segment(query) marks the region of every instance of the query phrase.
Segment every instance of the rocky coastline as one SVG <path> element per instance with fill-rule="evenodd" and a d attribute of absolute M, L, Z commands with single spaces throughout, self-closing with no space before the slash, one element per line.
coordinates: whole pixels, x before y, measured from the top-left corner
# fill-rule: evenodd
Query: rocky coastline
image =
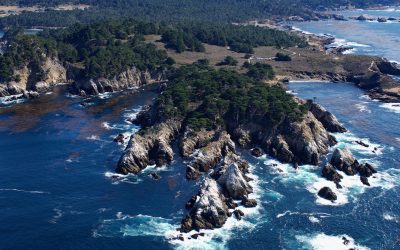
<path fill-rule="evenodd" d="M 222 227 L 228 218 L 232 216 L 239 220 L 246 215 L 237 206 L 252 207 L 257 207 L 257 201 L 248 197 L 254 191 L 251 183 L 252 179 L 248 176 L 250 167 L 248 162 L 242 158 L 237 149 L 239 147 L 249 150 L 257 146 L 261 155 L 265 152 L 283 162 L 292 163 L 296 169 L 303 164 L 319 165 L 323 156 L 328 155 L 329 148 L 337 143 L 335 139 L 330 133 L 345 132 L 346 130 L 331 113 L 312 101 L 295 100 L 307 107 L 307 111 L 302 121 L 292 122 L 285 120 L 274 126 L 270 127 L 266 124 L 261 126 L 256 123 L 247 124 L 245 128 L 242 126 L 232 127 L 228 125 L 226 130 L 221 128 L 212 130 L 203 129 L 196 131 L 192 129 L 182 120 L 160 119 L 163 114 L 157 114 L 158 109 L 151 107 L 146 107 L 132 122 L 142 125 L 142 129 L 138 133 L 131 136 L 130 140 L 117 165 L 116 172 L 123 174 L 137 174 L 149 165 L 163 166 L 169 164 L 177 154 L 184 158 L 186 163 L 186 180 L 201 180 L 201 186 L 197 194 L 192 197 L 185 205 L 187 213 L 182 219 L 179 233 L 192 233 L 196 238 L 200 236 L 195 231 L 218 228 Z M 176 141 L 180 152 L 173 152 L 172 145 Z M 231 126 L 233 126 L 233 122 L 227 121 Z M 182 236 L 178 237 L 183 240 Z"/>
<path fill-rule="evenodd" d="M 38 72 L 26 66 L 18 70 L 15 70 L 15 75 L 19 75 L 21 79 L 17 82 L 13 81 L 6 83 L 0 83 L 0 97 L 4 97 L 9 100 L 24 99 L 33 99 L 38 97 L 42 94 L 52 91 L 61 86 L 69 93 L 83 97 L 92 96 L 108 92 L 113 92 L 132 89 L 136 89 L 148 84 L 165 82 L 166 74 L 166 70 L 160 67 L 152 70 L 141 70 L 135 67 L 131 67 L 111 78 L 102 77 L 94 78 L 89 78 L 85 77 L 81 69 L 69 64 L 64 65 L 56 58 L 46 58 L 41 66 L 40 70 L 46 73 L 44 79 L 35 82 L 35 76 Z"/>

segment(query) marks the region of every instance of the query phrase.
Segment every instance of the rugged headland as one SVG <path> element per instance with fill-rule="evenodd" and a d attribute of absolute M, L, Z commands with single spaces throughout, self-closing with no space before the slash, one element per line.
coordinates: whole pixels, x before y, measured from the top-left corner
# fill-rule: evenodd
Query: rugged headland
<path fill-rule="evenodd" d="M 240 157 L 239 148 L 250 150 L 254 156 L 260 156 L 266 153 L 282 162 L 291 163 L 295 169 L 305 164 L 318 165 L 329 152 L 329 148 L 337 143 L 332 133 L 339 133 L 347 131 L 332 114 L 316 103 L 299 99 L 287 94 L 278 86 L 270 86 L 230 70 L 215 70 L 206 65 L 194 64 L 182 67 L 169 77 L 169 83 L 152 106 L 145 107 L 133 122 L 143 127 L 139 132 L 131 136 L 129 143 L 119 161 L 115 172 L 123 174 L 138 174 L 149 165 L 163 166 L 168 164 L 176 157 L 184 157 L 186 164 L 186 179 L 191 180 L 201 180 L 200 190 L 186 204 L 187 213 L 182 220 L 180 230 L 183 234 L 195 230 L 219 228 L 223 226 L 229 216 L 234 216 L 239 220 L 245 215 L 237 206 L 256 207 L 258 201 L 248 197 L 253 192 L 252 179 L 248 176 L 250 167 L 248 162 Z M 331 161 L 323 170 L 322 175 L 340 185 L 341 176 L 337 173 L 336 169 L 343 171 L 347 174 L 353 175 L 359 172 L 363 179 L 372 175 L 375 171 L 371 165 L 361 165 L 346 151 L 336 150 Z M 321 194 L 324 198 L 334 201 L 334 193 L 330 190 L 327 195 Z M 174 152 L 173 145 L 177 141 L 179 152 Z M 195 233 L 192 237 L 200 237 Z"/>

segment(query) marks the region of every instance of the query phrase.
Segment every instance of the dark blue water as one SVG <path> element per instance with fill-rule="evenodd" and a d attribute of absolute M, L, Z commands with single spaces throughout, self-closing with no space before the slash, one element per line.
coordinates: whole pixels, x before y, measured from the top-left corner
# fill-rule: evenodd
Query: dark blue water
<path fill-rule="evenodd" d="M 260 207 L 246 211 L 247 215 L 240 223 L 231 218 L 224 229 L 206 232 L 206 236 L 196 241 L 175 242 L 167 239 L 173 235 L 184 212 L 184 204 L 192 194 L 196 192 L 198 183 L 187 182 L 184 177 L 185 169 L 178 155 L 171 166 L 157 170 L 162 178 L 157 182 L 147 176 L 151 169 L 136 177 L 116 178 L 111 177 L 123 147 L 114 143 L 111 138 L 121 132 L 135 132 L 137 128 L 125 122 L 126 118 L 135 114 L 140 106 L 151 102 L 156 93 L 149 91 L 129 96 L 110 96 L 104 99 L 99 98 L 91 100 L 93 106 L 83 107 L 79 105 L 79 99 L 50 95 L 34 101 L 0 108 L 0 236 L 1 249 L 167 249 L 171 248 L 224 249 L 300 249 L 320 249 L 324 246 L 344 247 L 341 241 L 341 234 L 353 240 L 354 244 L 375 249 L 399 249 L 398 236 L 400 232 L 400 209 L 396 202 L 399 198 L 400 164 L 399 146 L 400 134 L 398 127 L 400 119 L 395 106 L 390 109 L 377 102 L 368 100 L 360 90 L 348 84 L 326 83 L 292 83 L 290 88 L 304 98 L 313 98 L 333 112 L 352 132 L 338 136 L 338 147 L 348 146 L 359 159 L 373 163 L 380 170 L 376 178 L 370 180 L 372 187 L 366 189 L 357 178 L 346 178 L 343 183 L 344 189 L 338 192 L 339 201 L 335 204 L 328 204 L 316 197 L 319 187 L 332 184 L 320 178 L 320 167 L 304 166 L 297 172 L 290 166 L 284 164 L 270 165 L 276 161 L 266 158 L 256 159 L 243 152 L 243 156 L 252 163 L 253 185 L 256 191 L 254 195 L 259 201 Z M 360 138 L 370 144 L 371 148 L 365 149 L 353 142 Z M 376 155 L 371 147 L 378 147 Z"/>
<path fill-rule="evenodd" d="M 400 62 L 400 24 L 399 20 L 393 21 L 389 21 L 385 23 L 380 23 L 376 21 L 359 21 L 355 20 L 343 21 L 330 20 L 326 21 L 295 23 L 290 24 L 302 30 L 316 34 L 330 34 L 337 38 L 336 45 L 343 45 L 355 48 L 349 53 L 356 53 L 382 56 L 394 61 Z M 346 18 L 359 16 L 363 14 L 377 18 L 377 17 L 394 18 L 400 19 L 400 8 L 390 8 L 385 10 L 357 10 L 341 12 Z"/>

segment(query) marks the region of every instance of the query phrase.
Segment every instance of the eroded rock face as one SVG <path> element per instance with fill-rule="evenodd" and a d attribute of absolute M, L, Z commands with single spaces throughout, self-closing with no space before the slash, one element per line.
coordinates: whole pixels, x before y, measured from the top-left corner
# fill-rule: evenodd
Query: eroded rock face
<path fill-rule="evenodd" d="M 116 172 L 123 174 L 133 173 L 136 174 L 149 165 L 151 160 L 155 162 L 157 166 L 161 166 L 173 160 L 173 151 L 170 144 L 177 134 L 181 125 L 181 121 L 175 120 L 168 120 L 168 121 L 158 124 L 139 133 L 132 135 L 128 145 L 120 159 L 117 167 Z"/>
<path fill-rule="evenodd" d="M 348 175 L 355 175 L 357 172 L 355 168 L 356 159 L 355 159 L 350 151 L 346 148 L 342 150 L 340 149 L 335 149 L 330 162 L 335 168 L 344 172 Z"/>
<path fill-rule="evenodd" d="M 369 186 L 368 177 L 370 177 L 377 172 L 373 166 L 368 163 L 361 164 L 357 161 L 349 150 L 347 148 L 343 149 L 336 149 L 333 154 L 329 165 L 329 163 L 325 166 L 322 172 L 322 175 L 329 180 L 333 181 L 338 184 L 343 177 L 335 170 L 335 168 L 341 171 L 345 172 L 346 175 L 354 175 L 358 173 L 360 175 L 360 179 L 362 183 Z"/>
<path fill-rule="evenodd" d="M 334 183 L 339 183 L 343 177 L 343 176 L 339 174 L 335 168 L 330 164 L 329 163 L 325 165 L 322 171 L 322 176 L 331 181 L 336 182 Z"/>
<path fill-rule="evenodd" d="M 161 81 L 165 76 L 165 72 L 162 70 L 155 70 L 151 71 L 147 70 L 143 71 L 140 70 L 135 67 L 133 67 L 110 79 L 108 79 L 103 77 L 95 79 L 90 79 L 82 80 L 75 82 L 72 88 L 72 93 L 78 94 L 84 91 L 88 95 L 96 95 L 100 93 L 109 92 L 113 92 L 130 88 L 137 88 L 143 85 L 155 82 Z"/>
<path fill-rule="evenodd" d="M 218 182 L 221 186 L 227 195 L 227 196 L 237 200 L 245 198 L 248 194 L 252 192 L 252 188 L 248 183 L 244 177 L 243 173 L 242 172 L 239 168 L 237 164 L 233 163 L 228 167 L 227 168 L 223 174 L 219 177 Z"/>
<path fill-rule="evenodd" d="M 182 221 L 180 230 L 183 232 L 189 232 L 192 230 L 208 229 L 219 228 L 223 226 L 226 221 L 228 217 L 228 208 L 225 202 L 225 198 L 222 194 L 221 188 L 216 181 L 208 177 L 204 182 L 198 195 L 195 203 L 192 209 L 189 214 Z"/>
<path fill-rule="evenodd" d="M 276 157 L 281 161 L 286 162 L 295 162 L 303 164 L 307 164 L 318 165 L 321 156 L 326 154 L 330 146 L 333 146 L 336 142 L 333 136 L 330 135 L 321 122 L 320 123 L 310 111 L 304 117 L 303 121 L 299 122 L 295 122 L 284 125 L 279 136 L 275 136 L 275 138 L 279 138 L 278 143 L 273 144 L 269 147 L 277 151 Z"/>
<path fill-rule="evenodd" d="M 324 108 L 318 104 L 312 102 L 308 105 L 310 105 L 310 111 L 323 125 L 328 131 L 334 133 L 338 132 L 342 133 L 347 131 L 339 122 L 335 116 Z"/>
<path fill-rule="evenodd" d="M 192 131 L 188 130 L 190 131 L 186 131 L 179 145 L 182 157 L 189 157 L 195 150 L 196 149 L 201 148 L 206 146 L 208 142 L 209 142 L 215 137 L 216 133 L 215 131 L 211 131 L 203 130 L 196 132 Z"/>
<path fill-rule="evenodd" d="M 225 132 L 219 132 L 214 136 L 213 140 L 203 147 L 198 149 L 196 153 L 192 157 L 188 166 L 186 177 L 189 179 L 196 179 L 198 176 L 198 173 L 206 172 L 215 167 L 221 160 L 224 156 L 231 152 L 235 152 L 235 144 L 230 138 L 229 134 Z M 183 142 L 182 148 L 188 148 L 188 142 L 191 146 L 193 142 L 188 140 Z M 196 172 L 197 174 L 192 174 Z"/>

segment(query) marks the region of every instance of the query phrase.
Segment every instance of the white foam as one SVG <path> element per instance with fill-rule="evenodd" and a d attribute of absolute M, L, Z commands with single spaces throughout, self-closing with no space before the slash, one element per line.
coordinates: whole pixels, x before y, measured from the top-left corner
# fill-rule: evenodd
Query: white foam
<path fill-rule="evenodd" d="M 262 220 L 258 219 L 261 215 L 260 210 L 262 209 L 260 201 L 260 197 L 263 192 L 260 187 L 258 177 L 253 174 L 254 166 L 250 164 L 250 174 L 247 175 L 253 179 L 250 183 L 253 188 L 253 193 L 249 195 L 249 198 L 258 200 L 258 205 L 254 208 L 246 208 L 242 206 L 237 207 L 244 212 L 245 216 L 239 221 L 234 218 L 234 216 L 229 217 L 222 228 L 210 230 L 200 230 L 200 232 L 193 231 L 188 233 L 181 233 L 176 230 L 181 225 L 172 223 L 172 220 L 159 217 L 155 217 L 147 215 L 139 215 L 133 216 L 125 215 L 121 212 L 116 213 L 116 219 L 106 220 L 102 222 L 100 227 L 93 231 L 93 237 L 108 237 L 116 234 L 120 234 L 133 237 L 146 235 L 151 236 L 162 237 L 166 239 L 177 249 L 221 249 L 225 248 L 228 240 L 232 237 L 233 229 L 240 229 L 253 230 Z M 122 178 L 126 178 L 126 176 L 108 172 L 104 176 L 115 179 Z M 190 237 L 196 233 L 204 233 L 204 236 L 199 236 L 196 240 Z M 184 241 L 178 240 L 178 236 L 184 237 Z M 182 216 L 181 212 L 178 212 L 179 216 Z M 151 165 L 149 169 L 154 168 Z"/>
<path fill-rule="evenodd" d="M 383 218 L 387 221 L 392 221 L 398 223 L 399 223 L 399 217 L 390 213 L 386 212 L 383 214 Z"/>
<path fill-rule="evenodd" d="M 97 135 L 91 135 L 85 139 L 88 139 L 86 140 L 100 141 L 101 140 L 99 136 Z"/>
<path fill-rule="evenodd" d="M 108 130 L 126 130 L 124 131 L 131 129 L 133 127 L 134 129 L 137 127 L 130 124 L 111 124 L 108 122 L 103 122 L 102 125 L 102 127 Z"/>
<path fill-rule="evenodd" d="M 350 201 L 357 201 L 357 196 L 369 188 L 380 188 L 388 190 L 396 186 L 400 179 L 399 173 L 391 170 L 380 171 L 368 179 L 371 186 L 367 186 L 362 183 L 359 175 L 349 176 L 342 172 L 338 171 L 343 177 L 341 184 L 342 188 L 338 189 L 335 183 L 327 180 L 321 176 L 321 167 L 308 165 L 300 166 L 296 171 L 291 164 L 283 164 L 272 158 L 266 157 L 264 164 L 268 166 L 271 171 L 278 175 L 272 180 L 277 180 L 291 187 L 295 187 L 298 185 L 304 186 L 310 193 L 314 194 L 317 204 L 321 205 L 338 206 L 346 204 Z M 381 163 L 375 159 L 370 159 L 370 155 L 377 155 L 382 154 L 384 147 L 378 144 L 370 142 L 368 138 L 362 138 L 357 137 L 348 131 L 347 133 L 334 134 L 338 141 L 337 145 L 330 150 L 332 151 L 336 148 L 348 148 L 352 151 L 367 157 L 359 159 L 359 163 L 368 162 L 373 164 L 377 169 Z M 317 195 L 318 191 L 324 187 L 329 187 L 337 194 L 337 200 L 333 202 L 322 198 Z M 360 140 L 370 145 L 368 147 L 364 147 L 354 142 Z"/>
<path fill-rule="evenodd" d="M 64 214 L 62 210 L 57 208 L 54 208 L 53 210 L 55 213 L 56 214 L 52 217 L 53 218 L 49 220 L 50 223 L 55 224 L 58 222 L 58 221 Z"/>
<path fill-rule="evenodd" d="M 295 26 L 290 27 L 292 28 L 292 30 L 300 32 L 307 35 L 313 35 L 313 33 L 303 30 Z"/>
<path fill-rule="evenodd" d="M 133 119 L 135 119 L 142 109 L 142 107 L 137 107 L 139 108 L 127 109 L 126 112 L 122 115 L 126 118 Z"/>
<path fill-rule="evenodd" d="M 350 132 L 346 132 L 344 133 L 335 133 L 334 135 L 338 142 L 338 144 L 333 148 L 348 148 L 352 151 L 365 155 L 365 156 L 380 155 L 382 154 L 385 147 L 379 144 L 371 142 L 369 138 L 362 138 L 358 137 Z M 356 141 L 360 141 L 367 144 L 368 146 L 369 147 L 365 147 L 357 143 L 356 142 Z"/>
<path fill-rule="evenodd" d="M 23 94 L 19 94 L 17 95 L 13 95 L 2 97 L 0 97 L 0 104 L 7 105 L 9 105 L 21 103 L 25 102 L 28 99 L 22 98 Z"/>
<path fill-rule="evenodd" d="M 363 102 L 355 104 L 355 106 L 358 110 L 360 112 L 364 112 L 371 113 L 371 112 L 370 108 L 369 110 L 367 104 L 369 103 L 367 102 Z"/>
<path fill-rule="evenodd" d="M 319 223 L 320 221 L 319 217 L 320 218 L 324 218 L 332 216 L 330 215 L 332 214 L 324 213 L 311 213 L 297 212 L 293 212 L 289 210 L 288 210 L 283 213 L 277 215 L 276 218 L 278 218 L 278 219 L 285 216 L 299 215 L 303 216 L 307 216 L 309 220 L 313 223 Z"/>
<path fill-rule="evenodd" d="M 0 191 L 6 191 L 21 192 L 25 193 L 38 194 L 50 194 L 50 193 L 45 191 L 29 190 L 16 189 L 14 188 L 9 189 L 5 188 L 7 189 L 2 188 L 1 190 L 0 188 Z"/>
<path fill-rule="evenodd" d="M 383 103 L 385 104 L 381 104 L 380 107 L 387 109 L 396 113 L 400 113 L 400 103 Z"/>
<path fill-rule="evenodd" d="M 134 185 L 138 184 L 143 181 L 138 175 L 131 174 L 125 175 L 120 174 L 112 172 L 106 172 L 105 171 L 104 176 L 111 179 L 112 180 L 112 184 L 116 185 L 122 183 L 134 184 Z"/>
<path fill-rule="evenodd" d="M 107 92 L 99 94 L 98 93 L 98 98 L 101 99 L 107 99 L 113 96 L 114 93 L 112 92 Z"/>
<path fill-rule="evenodd" d="M 309 216 L 311 217 L 308 217 L 310 221 L 310 222 L 315 223 L 320 223 L 320 220 L 317 218 L 313 216 Z"/>
<path fill-rule="evenodd" d="M 318 234 L 310 235 L 306 235 L 296 236 L 297 240 L 304 245 L 304 249 L 323 250 L 346 250 L 351 249 L 366 250 L 370 248 L 356 244 L 353 238 L 349 236 L 344 234 L 335 236 L 327 235 L 323 233 Z M 344 236 L 349 242 L 345 245 L 343 238 Z"/>

